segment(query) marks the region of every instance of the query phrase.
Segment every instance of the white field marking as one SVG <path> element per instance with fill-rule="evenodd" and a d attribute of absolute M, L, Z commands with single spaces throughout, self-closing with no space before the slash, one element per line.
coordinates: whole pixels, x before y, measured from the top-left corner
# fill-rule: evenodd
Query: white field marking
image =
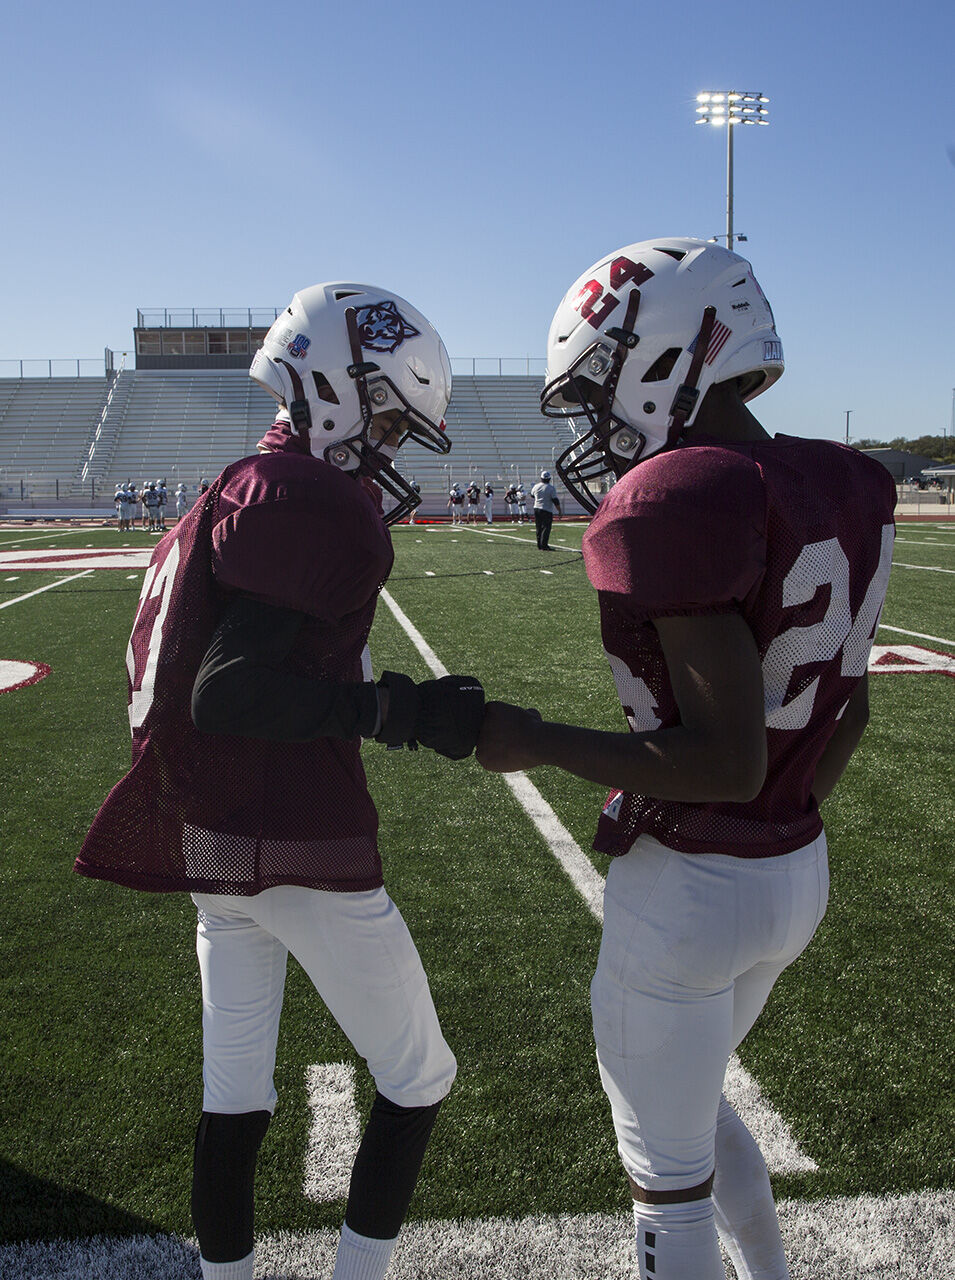
<path fill-rule="evenodd" d="M 0 543 L 0 546 L 18 546 L 25 542 L 30 542 L 43 540 L 48 541 L 50 537 L 62 537 L 67 536 L 76 530 L 70 530 L 64 532 L 49 534 L 49 533 L 32 537 L 21 537 L 5 542 Z"/>
<path fill-rule="evenodd" d="M 872 673 L 893 673 L 916 674 L 941 673 L 955 678 L 955 655 L 937 653 L 914 645 L 903 644 L 888 646 L 872 645 L 868 662 L 868 671 Z"/>
<path fill-rule="evenodd" d="M 572 1277 L 576 1280 L 631 1280 L 637 1270 L 631 1213 L 414 1221 L 403 1227 L 388 1274 L 390 1280 L 519 1280 L 540 1276 Z M 823 1276 L 849 1280 L 949 1280 L 955 1245 L 955 1191 L 935 1191 L 882 1197 L 833 1198 L 813 1201 L 779 1200 L 777 1209 L 792 1280 L 817 1280 Z M 0 1247 L 0 1273 L 9 1280 L 80 1280 L 108 1276 L 113 1280 L 175 1280 L 199 1274 L 199 1251 L 195 1240 L 169 1235 L 139 1235 L 11 1244 Z M 339 1232 L 326 1230 L 260 1236 L 255 1243 L 255 1277 L 312 1278 L 331 1275 Z"/>
<path fill-rule="evenodd" d="M 937 539 L 921 540 L 895 537 L 895 544 L 904 543 L 910 545 L 930 545 L 936 548 L 946 547 L 951 549 L 951 544 L 947 544 Z"/>
<path fill-rule="evenodd" d="M 553 576 L 553 575 L 552 571 L 549 571 L 545 569 L 541 569 L 539 573 L 549 576 Z"/>
<path fill-rule="evenodd" d="M 139 575 L 137 574 L 131 574 L 127 575 L 127 580 L 137 579 Z"/>
<path fill-rule="evenodd" d="M 305 1159 L 304 1195 L 314 1202 L 324 1202 L 347 1198 L 352 1167 L 360 1142 L 360 1124 L 355 1102 L 355 1074 L 353 1065 L 345 1063 L 321 1063 L 308 1066 L 306 1078 L 308 1102 L 312 1115 L 308 1146 Z"/>
<path fill-rule="evenodd" d="M 435 572 L 433 571 L 425 571 L 425 576 L 433 577 L 436 576 Z"/>
<path fill-rule="evenodd" d="M 0 569 L 9 569 L 39 571 L 59 571 L 74 568 L 129 569 L 148 567 L 151 549 L 125 551 L 117 548 L 87 549 L 65 549 L 45 548 L 18 552 L 9 550 L 0 552 Z"/>
<path fill-rule="evenodd" d="M 7 577 L 4 581 L 10 582 L 14 581 L 19 580 L 19 576 L 17 575 L 15 576 Z"/>
<path fill-rule="evenodd" d="M 495 533 L 492 538 L 504 538 L 519 541 L 526 545 L 534 545 L 528 537 L 503 533 Z M 554 545 L 563 547 L 568 550 L 580 555 L 584 554 L 580 550 L 571 547 L 564 542 L 558 542 L 554 539 Z M 478 530 L 469 530 L 472 532 L 478 532 Z"/>
<path fill-rule="evenodd" d="M 489 570 L 485 570 L 481 572 L 487 576 L 494 576 L 494 571 Z"/>
<path fill-rule="evenodd" d="M 916 569 L 941 572 L 950 574 L 955 573 L 955 569 L 948 569 L 938 566 L 930 566 L 909 564 L 903 562 L 893 561 L 893 567 L 903 567 L 911 569 Z"/>
<path fill-rule="evenodd" d="M 15 598 L 11 600 L 0 603 L 0 610 L 7 608 L 15 604 L 52 589 L 58 586 L 89 575 L 94 571 L 89 569 L 82 572 L 57 581 Z"/>
<path fill-rule="evenodd" d="M 768 1167 L 773 1172 L 816 1172 L 818 1166 L 800 1150 L 785 1121 L 763 1098 L 755 1080 L 734 1055 L 730 1058 L 724 1083 L 724 1092 L 760 1145 Z M 603 920 L 603 879 L 538 789 L 522 771 L 500 775 L 535 826 L 598 922 Z M 435 677 L 440 678 L 450 673 L 387 591 L 382 590 L 381 595 Z"/>
<path fill-rule="evenodd" d="M 895 632 L 901 634 L 936 642 L 955 647 L 955 640 L 951 640 L 915 632 L 886 624 L 880 623 L 879 628 L 885 630 Z"/>

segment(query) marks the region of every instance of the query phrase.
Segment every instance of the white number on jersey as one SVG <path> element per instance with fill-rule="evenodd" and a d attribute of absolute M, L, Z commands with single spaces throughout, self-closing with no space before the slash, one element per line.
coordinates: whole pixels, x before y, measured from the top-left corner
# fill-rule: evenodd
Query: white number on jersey
<path fill-rule="evenodd" d="M 136 688 L 135 662 L 131 637 L 127 648 L 126 663 L 132 689 L 129 713 L 131 732 L 142 726 L 152 704 L 164 623 L 170 602 L 173 582 L 179 565 L 179 543 L 175 540 L 161 566 L 151 565 L 145 576 L 133 631 L 148 599 L 162 598 L 150 635 L 146 661 L 139 688 Z"/>
<path fill-rule="evenodd" d="M 820 680 L 818 676 L 792 700 L 784 701 L 795 670 L 802 665 L 833 660 L 842 650 L 841 674 L 860 677 L 865 671 L 869 652 L 883 602 L 890 568 L 894 533 L 893 525 L 883 527 L 880 560 L 856 617 L 852 617 L 850 603 L 850 569 L 848 560 L 836 537 L 804 546 L 783 584 L 783 607 L 790 607 L 811 601 L 821 587 L 830 586 L 830 600 L 822 621 L 803 627 L 792 627 L 776 636 L 766 652 L 763 667 L 767 727 L 785 730 L 800 730 L 809 723 Z"/>

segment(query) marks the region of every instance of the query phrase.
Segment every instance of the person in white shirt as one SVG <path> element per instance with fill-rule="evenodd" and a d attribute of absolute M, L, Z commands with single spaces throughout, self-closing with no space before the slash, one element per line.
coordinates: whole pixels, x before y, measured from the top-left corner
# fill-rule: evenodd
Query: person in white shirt
<path fill-rule="evenodd" d="M 519 523 L 524 524 L 527 515 L 526 502 L 526 494 L 522 483 L 519 483 L 516 490 L 519 516 Z"/>
<path fill-rule="evenodd" d="M 490 483 L 486 483 L 484 487 L 484 493 L 485 497 L 484 508 L 487 524 L 493 524 L 493 496 L 494 492 Z"/>
<path fill-rule="evenodd" d="M 560 504 L 556 489 L 551 482 L 551 473 L 545 469 L 540 475 L 540 480 L 531 490 L 534 503 L 534 514 L 538 549 L 550 551 L 549 538 L 554 515 L 560 515 Z"/>

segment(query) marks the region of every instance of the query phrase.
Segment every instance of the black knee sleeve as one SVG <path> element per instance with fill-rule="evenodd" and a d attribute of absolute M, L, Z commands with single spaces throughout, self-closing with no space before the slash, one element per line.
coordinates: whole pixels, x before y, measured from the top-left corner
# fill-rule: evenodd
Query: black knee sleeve
<path fill-rule="evenodd" d="M 353 1168 L 345 1220 L 350 1229 L 358 1234 L 377 1239 L 392 1239 L 398 1235 L 416 1183 L 426 1148 L 441 1102 L 425 1107 L 401 1107 L 377 1093 Z"/>
<path fill-rule="evenodd" d="M 267 1110 L 235 1115 L 203 1112 L 196 1135 L 192 1192 L 192 1215 L 203 1259 L 210 1262 L 225 1263 L 245 1258 L 253 1249 L 253 1216 L 255 1167 L 258 1150 L 272 1117 Z"/>

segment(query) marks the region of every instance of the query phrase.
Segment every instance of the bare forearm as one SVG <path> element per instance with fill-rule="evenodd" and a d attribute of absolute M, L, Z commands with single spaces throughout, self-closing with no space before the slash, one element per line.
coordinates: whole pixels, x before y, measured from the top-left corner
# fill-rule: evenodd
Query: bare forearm
<path fill-rule="evenodd" d="M 745 801 L 757 794 L 765 774 L 760 763 L 728 749 L 725 742 L 716 743 L 680 725 L 648 733 L 617 733 L 591 730 L 563 724 L 529 719 L 522 728 L 519 748 L 525 755 L 523 769 L 543 765 L 553 765 L 582 778 L 613 788 L 668 800 L 699 803 L 715 801 Z"/>

